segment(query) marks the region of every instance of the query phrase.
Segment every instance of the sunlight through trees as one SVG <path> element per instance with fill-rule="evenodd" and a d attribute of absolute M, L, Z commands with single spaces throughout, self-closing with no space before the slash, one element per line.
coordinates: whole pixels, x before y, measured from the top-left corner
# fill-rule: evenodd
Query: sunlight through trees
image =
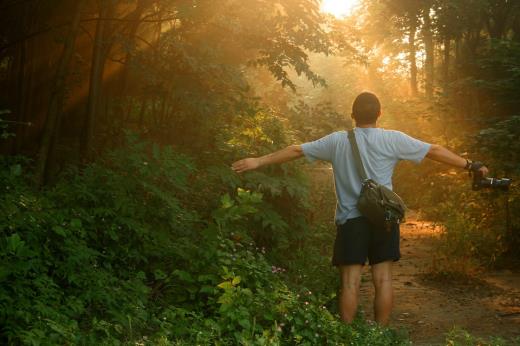
<path fill-rule="evenodd" d="M 351 327 L 340 324 L 336 308 L 337 278 L 329 263 L 335 229 L 327 208 L 334 197 L 328 166 L 311 167 L 302 160 L 237 176 L 229 165 L 244 156 L 260 156 L 290 145 L 310 141 L 353 126 L 351 115 L 353 97 L 366 89 L 375 92 L 383 103 L 382 127 L 399 130 L 429 142 L 448 146 L 462 155 L 486 162 L 493 176 L 514 179 L 509 193 L 486 190 L 471 191 L 468 176 L 433 164 L 399 166 L 394 177 L 396 189 L 413 209 L 442 227 L 426 273 L 447 290 L 458 280 L 501 268 L 513 271 L 520 258 L 520 164 L 520 0 L 189 0 L 13 0 L 0 2 L 0 269 L 0 344 L 16 345 L 59 344 L 293 345 L 298 344 L 407 345 L 410 337 L 394 329 L 374 327 L 362 315 Z M 514 322 L 520 307 L 514 298 L 503 306 L 506 324 Z M 508 328 L 495 328 L 502 338 L 513 337 Z M 315 171 L 326 172 L 317 183 Z M 453 334 L 475 340 L 463 331 Z"/>

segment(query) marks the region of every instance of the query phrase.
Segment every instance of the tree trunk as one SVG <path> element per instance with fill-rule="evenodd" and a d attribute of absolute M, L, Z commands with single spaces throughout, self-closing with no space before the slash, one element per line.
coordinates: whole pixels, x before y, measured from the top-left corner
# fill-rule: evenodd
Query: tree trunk
<path fill-rule="evenodd" d="M 443 71 L 443 88 L 444 92 L 447 92 L 449 85 L 450 80 L 449 71 L 450 58 L 451 42 L 450 38 L 446 37 L 444 40 L 444 49 L 443 54 L 444 52 Z"/>
<path fill-rule="evenodd" d="M 81 14 L 87 0 L 77 0 L 75 6 L 69 32 L 65 40 L 62 56 L 59 60 L 55 78 L 53 84 L 48 107 L 47 116 L 45 122 L 39 153 L 36 163 L 36 168 L 35 177 L 36 183 L 40 186 L 44 184 L 49 171 L 49 157 L 53 137 L 58 135 L 55 131 L 58 123 L 61 118 L 62 114 L 63 103 L 65 96 L 66 79 L 68 74 L 68 70 L 74 51 L 76 38 L 80 25 Z"/>
<path fill-rule="evenodd" d="M 167 104 L 166 93 L 164 93 L 162 97 L 160 99 L 161 104 L 161 108 L 160 115 L 161 113 L 160 119 L 161 125 L 164 127 L 166 124 L 166 114 Z"/>
<path fill-rule="evenodd" d="M 92 56 L 92 60 L 90 72 L 90 77 L 89 92 L 87 102 L 87 109 L 84 121 L 83 134 L 80 146 L 82 160 L 91 160 L 93 151 L 92 147 L 98 113 L 99 108 L 105 62 L 105 39 L 106 21 L 102 20 L 98 20 L 96 24 L 96 31 Z M 107 17 L 108 9 L 107 5 L 101 3 L 100 7 L 99 16 L 102 18 Z"/>
<path fill-rule="evenodd" d="M 512 26 L 512 39 L 516 42 L 520 42 L 520 13 L 518 13 L 513 21 Z"/>
<path fill-rule="evenodd" d="M 148 105 L 148 96 L 146 95 L 144 95 L 141 103 L 141 107 L 139 115 L 139 121 L 138 119 L 139 128 L 142 129 L 144 125 L 144 120 L 146 113 L 146 112 Z"/>
<path fill-rule="evenodd" d="M 416 54 L 415 37 L 417 29 L 416 24 L 412 23 L 410 26 L 409 41 L 409 51 L 410 73 L 410 84 L 411 92 L 412 96 L 416 96 L 418 94 L 417 81 L 417 73 Z"/>
<path fill-rule="evenodd" d="M 455 79 L 460 79 L 462 72 L 461 66 L 462 62 L 462 46 L 461 37 L 457 37 L 455 40 Z"/>
<path fill-rule="evenodd" d="M 514 12 L 515 1 L 509 1 L 495 1 L 491 6 L 489 16 L 486 20 L 487 29 L 489 34 L 492 39 L 503 39 L 507 32 L 508 28 L 508 24 L 510 21 L 510 17 Z"/>
<path fill-rule="evenodd" d="M 139 27 L 141 23 L 140 20 L 143 13 L 149 3 L 149 0 L 140 0 L 137 4 L 136 9 L 129 15 L 129 19 L 131 22 L 130 30 L 128 35 L 129 45 L 125 58 L 125 65 L 122 71 L 120 80 L 121 86 L 121 92 L 122 96 L 125 96 L 128 88 L 128 79 L 129 69 L 131 65 L 133 56 L 135 53 L 135 37 L 137 33 Z"/>
<path fill-rule="evenodd" d="M 11 143 L 11 154 L 14 155 L 18 154 L 17 148 L 18 149 L 20 141 L 18 137 L 22 132 L 22 129 L 26 126 L 24 125 L 25 119 L 25 94 L 27 78 L 26 74 L 27 50 L 27 41 L 25 40 L 19 44 L 19 50 L 17 59 L 18 61 L 17 70 L 15 101 L 13 102 L 14 108 L 14 120 L 19 122 L 15 130 L 16 134 Z"/>
<path fill-rule="evenodd" d="M 124 62 L 124 64 L 119 81 L 120 85 L 119 92 L 119 97 L 126 102 L 121 102 L 116 112 L 120 112 L 124 116 L 126 120 L 129 120 L 132 112 L 132 108 L 134 105 L 131 101 L 130 97 L 128 97 L 129 86 L 128 85 L 129 75 L 132 65 L 136 49 L 136 35 L 141 24 L 140 20 L 145 10 L 150 6 L 151 2 L 150 0 L 139 0 L 134 11 L 127 17 L 131 20 L 131 22 L 127 39 L 128 39 L 128 45 Z"/>
<path fill-rule="evenodd" d="M 33 40 L 29 38 L 20 43 L 21 47 L 20 62 L 21 62 L 18 80 L 17 107 L 17 117 L 20 123 L 17 127 L 14 142 L 13 155 L 21 154 L 27 133 L 27 129 L 30 125 L 33 88 L 35 68 L 34 64 L 35 56 L 35 45 Z M 39 8 L 29 1 L 23 5 L 23 12 L 21 21 L 22 25 L 21 31 L 24 37 L 29 33 L 34 31 L 34 29 L 37 25 L 38 18 L 37 13 Z"/>
<path fill-rule="evenodd" d="M 424 21 L 423 30 L 423 36 L 425 47 L 426 54 L 425 69 L 425 91 L 426 97 L 430 99 L 433 97 L 434 77 L 434 45 L 432 31 L 431 27 L 430 8 L 428 7 L 424 10 L 423 17 L 423 23 Z"/>

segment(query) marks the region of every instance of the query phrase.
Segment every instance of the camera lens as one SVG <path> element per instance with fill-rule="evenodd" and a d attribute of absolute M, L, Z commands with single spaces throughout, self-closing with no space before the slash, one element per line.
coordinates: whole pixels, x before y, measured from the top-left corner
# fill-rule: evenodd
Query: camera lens
<path fill-rule="evenodd" d="M 504 178 L 500 179 L 496 178 L 485 178 L 480 180 L 479 185 L 482 187 L 487 187 L 495 189 L 507 190 L 509 187 L 511 183 L 511 179 Z"/>

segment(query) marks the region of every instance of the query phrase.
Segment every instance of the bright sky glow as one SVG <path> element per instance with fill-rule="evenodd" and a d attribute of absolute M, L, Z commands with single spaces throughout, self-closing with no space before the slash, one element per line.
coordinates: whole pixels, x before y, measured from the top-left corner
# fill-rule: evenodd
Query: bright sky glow
<path fill-rule="evenodd" d="M 333 15 L 338 18 L 342 18 L 347 16 L 351 13 L 353 9 L 359 2 L 359 0 L 322 0 L 321 9 L 324 12 L 329 13 Z"/>

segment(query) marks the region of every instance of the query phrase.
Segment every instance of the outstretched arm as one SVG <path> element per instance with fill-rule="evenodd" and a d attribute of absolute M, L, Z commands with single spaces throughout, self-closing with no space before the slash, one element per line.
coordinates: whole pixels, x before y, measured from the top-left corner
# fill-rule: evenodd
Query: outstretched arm
<path fill-rule="evenodd" d="M 461 168 L 467 168 L 468 160 L 458 155 L 439 145 L 432 144 L 426 156 L 427 157 L 435 161 L 447 164 L 453 166 Z M 487 175 L 488 171 L 487 167 L 483 166 L 480 169 L 484 175 Z"/>
<path fill-rule="evenodd" d="M 292 145 L 283 149 L 270 154 L 265 155 L 261 157 L 253 158 L 248 158 L 237 161 L 232 164 L 232 169 L 238 173 L 256 169 L 260 167 L 272 164 L 281 163 L 293 160 L 299 158 L 303 156 L 303 151 L 300 145 Z"/>

